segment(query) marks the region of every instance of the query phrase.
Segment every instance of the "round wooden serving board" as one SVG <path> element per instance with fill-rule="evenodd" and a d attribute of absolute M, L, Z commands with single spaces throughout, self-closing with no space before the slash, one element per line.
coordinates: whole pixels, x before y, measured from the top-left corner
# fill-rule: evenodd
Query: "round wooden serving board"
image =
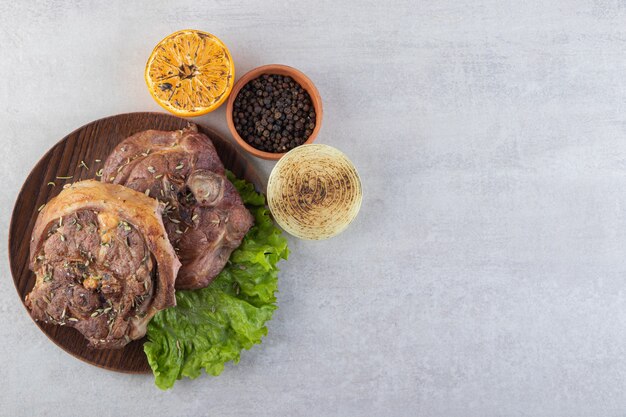
<path fill-rule="evenodd" d="M 31 171 L 20 191 L 15 204 L 11 220 L 9 234 L 9 256 L 11 270 L 16 288 L 22 302 L 35 284 L 35 276 L 29 269 L 29 248 L 31 235 L 38 213 L 38 208 L 55 196 L 61 191 L 64 184 L 81 180 L 96 178 L 95 173 L 102 168 L 108 155 L 119 142 L 133 134 L 147 129 L 170 130 L 182 129 L 188 125 L 191 121 L 162 113 L 127 113 L 113 116 L 94 121 L 74 131 L 60 141 L 47 152 Z M 146 373 L 150 370 L 143 348 L 144 339 L 132 342 L 122 349 L 116 350 L 100 350 L 88 348 L 86 340 L 76 329 L 38 322 L 34 322 L 53 342 L 72 355 L 91 364 L 107 369 L 131 373 Z M 211 138 L 224 165 L 238 176 L 255 184 L 259 190 L 261 182 L 253 167 L 236 147 L 214 130 L 198 125 L 199 130 Z M 58 179 L 58 177 L 67 177 L 74 176 L 70 179 Z M 81 165 L 82 160 L 89 169 Z M 55 186 L 47 184 L 55 181 Z"/>

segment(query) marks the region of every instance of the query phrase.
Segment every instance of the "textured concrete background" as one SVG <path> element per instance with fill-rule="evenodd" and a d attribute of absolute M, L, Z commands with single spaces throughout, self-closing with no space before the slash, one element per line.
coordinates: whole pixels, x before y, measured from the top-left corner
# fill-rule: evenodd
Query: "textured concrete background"
<path fill-rule="evenodd" d="M 223 39 L 233 52 L 239 75 L 260 64 L 287 63 L 305 71 L 317 85 L 324 100 L 325 118 L 318 140 L 346 151 L 361 172 L 366 194 L 360 218 L 343 235 L 326 242 L 291 241 L 292 257 L 280 275 L 279 308 L 263 344 L 245 353 L 239 366 L 228 366 L 221 377 L 178 382 L 171 392 L 157 391 L 151 377 L 122 375 L 86 365 L 58 349 L 31 323 L 14 290 L 6 258 L 0 263 L 0 412 L 1 416 L 238 415 L 275 416 L 626 416 L 626 192 L 626 1 L 503 1 L 499 0 L 395 1 L 234 2 L 230 0 L 203 2 L 76 2 L 47 0 L 39 3 L 0 2 L 0 124 L 2 192 L 0 196 L 1 252 L 6 253 L 7 228 L 12 207 L 21 182 L 44 151 L 73 129 L 96 118 L 123 112 L 159 109 L 147 93 L 143 79 L 143 66 L 154 44 L 172 31 L 189 27 L 210 31 Z M 226 132 L 224 108 L 198 120 Z M 266 175 L 273 164 L 256 161 Z"/>

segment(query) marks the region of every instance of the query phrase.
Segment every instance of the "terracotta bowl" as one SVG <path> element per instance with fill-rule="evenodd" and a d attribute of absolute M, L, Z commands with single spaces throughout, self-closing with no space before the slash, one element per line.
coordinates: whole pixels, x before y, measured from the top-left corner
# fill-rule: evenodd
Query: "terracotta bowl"
<path fill-rule="evenodd" d="M 286 76 L 290 76 L 307 91 L 311 98 L 316 114 L 315 127 L 312 133 L 303 144 L 309 144 L 314 141 L 321 127 L 323 113 L 321 96 L 318 91 L 310 79 L 300 71 L 290 66 L 276 64 L 272 64 L 255 68 L 244 75 L 236 82 L 228 99 L 226 113 L 229 130 L 236 141 L 244 150 L 257 157 L 269 160 L 278 160 L 287 152 L 279 153 L 265 152 L 254 147 L 246 142 L 238 133 L 235 127 L 232 115 L 234 102 L 239 92 L 248 82 L 265 74 L 274 74 Z"/>

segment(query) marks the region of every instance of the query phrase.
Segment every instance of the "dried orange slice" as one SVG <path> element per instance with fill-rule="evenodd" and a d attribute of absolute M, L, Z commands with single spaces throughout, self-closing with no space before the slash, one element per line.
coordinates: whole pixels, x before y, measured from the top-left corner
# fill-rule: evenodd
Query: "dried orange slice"
<path fill-rule="evenodd" d="M 149 91 L 158 104 L 167 110 L 177 115 L 186 117 L 203 115 L 216 109 L 226 100 L 233 86 L 235 72 L 232 58 L 226 46 L 214 35 L 196 30 L 181 30 L 166 37 L 155 47 L 147 62 L 145 72 L 145 78 Z"/>

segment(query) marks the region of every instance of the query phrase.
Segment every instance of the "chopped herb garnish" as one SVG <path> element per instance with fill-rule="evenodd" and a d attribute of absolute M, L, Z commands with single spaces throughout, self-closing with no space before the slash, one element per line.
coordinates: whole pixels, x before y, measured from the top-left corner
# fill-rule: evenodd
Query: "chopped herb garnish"
<path fill-rule="evenodd" d="M 126 231 L 131 231 L 132 229 L 128 222 L 124 221 L 120 221 L 118 224 L 118 227 L 120 227 L 124 229 Z"/>

